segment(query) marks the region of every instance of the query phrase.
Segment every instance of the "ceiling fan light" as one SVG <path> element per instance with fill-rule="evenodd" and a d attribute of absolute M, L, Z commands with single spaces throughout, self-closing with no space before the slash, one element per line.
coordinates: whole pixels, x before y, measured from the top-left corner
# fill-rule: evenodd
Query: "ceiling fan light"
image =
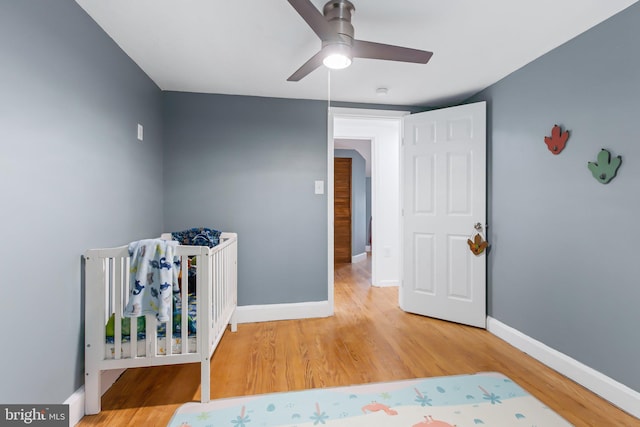
<path fill-rule="evenodd" d="M 346 68 L 351 65 L 351 59 L 347 56 L 343 54 L 339 53 L 331 54 L 324 58 L 323 63 L 325 66 L 331 69 L 342 69 Z"/>
<path fill-rule="evenodd" d="M 323 64 L 327 67 L 331 69 L 342 69 L 346 68 L 351 65 L 352 59 L 351 54 L 351 50 L 349 46 L 344 44 L 334 44 L 327 47 L 326 55 L 323 60 Z"/>

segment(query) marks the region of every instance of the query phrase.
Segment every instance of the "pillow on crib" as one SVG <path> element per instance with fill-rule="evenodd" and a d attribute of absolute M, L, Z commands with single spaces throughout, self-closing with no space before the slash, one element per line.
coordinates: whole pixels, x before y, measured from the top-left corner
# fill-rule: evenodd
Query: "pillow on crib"
<path fill-rule="evenodd" d="M 183 245 L 204 246 L 213 247 L 219 245 L 220 239 L 221 231 L 201 227 L 199 228 L 192 228 L 188 230 L 180 231 L 171 233 L 172 239 L 177 241 Z"/>
<path fill-rule="evenodd" d="M 115 334 L 115 315 L 116 314 L 112 313 L 106 325 L 106 337 L 110 337 L 113 338 Z M 130 336 L 130 325 L 131 323 L 130 318 L 125 317 L 120 320 L 122 321 L 121 325 L 122 335 L 125 336 Z M 138 334 L 145 331 L 146 325 L 145 316 L 137 317 L 137 332 Z"/>

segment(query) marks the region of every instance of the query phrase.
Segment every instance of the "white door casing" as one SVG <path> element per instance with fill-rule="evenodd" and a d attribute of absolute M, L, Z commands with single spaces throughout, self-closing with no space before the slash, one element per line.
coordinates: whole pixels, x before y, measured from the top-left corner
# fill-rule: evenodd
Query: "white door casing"
<path fill-rule="evenodd" d="M 486 104 L 481 102 L 416 114 L 404 117 L 404 142 L 402 147 L 403 263 L 403 281 L 400 291 L 400 306 L 405 311 L 482 328 L 486 327 L 486 251 L 479 255 L 472 254 L 467 242 L 475 233 L 474 225 L 479 223 L 486 237 Z"/>

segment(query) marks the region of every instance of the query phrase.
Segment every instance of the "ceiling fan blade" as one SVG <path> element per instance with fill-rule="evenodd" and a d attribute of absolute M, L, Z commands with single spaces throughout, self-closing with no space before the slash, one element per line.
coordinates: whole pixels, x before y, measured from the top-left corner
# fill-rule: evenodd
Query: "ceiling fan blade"
<path fill-rule="evenodd" d="M 374 59 L 378 59 L 396 61 L 427 64 L 434 52 L 425 51 L 397 46 L 358 40 L 353 40 L 352 53 L 354 57 Z"/>
<path fill-rule="evenodd" d="M 313 71 L 321 65 L 322 65 L 325 54 L 324 50 L 321 50 L 313 56 L 296 71 L 286 80 L 289 81 L 298 81 L 300 80 Z"/>
<path fill-rule="evenodd" d="M 335 37 L 336 33 L 328 22 L 323 14 L 312 4 L 310 0 L 288 0 L 288 1 L 298 13 L 318 36 L 322 40 L 330 39 Z"/>

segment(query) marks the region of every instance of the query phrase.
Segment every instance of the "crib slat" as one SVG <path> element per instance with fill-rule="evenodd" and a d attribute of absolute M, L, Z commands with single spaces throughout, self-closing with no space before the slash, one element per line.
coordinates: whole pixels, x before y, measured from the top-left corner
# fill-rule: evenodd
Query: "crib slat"
<path fill-rule="evenodd" d="M 224 319 L 226 303 L 225 295 L 226 297 L 225 280 L 225 264 L 226 262 L 228 249 L 220 253 L 220 258 L 218 268 L 218 301 L 217 303 L 219 308 L 218 311 L 218 316 L 219 316 L 216 329 L 216 333 L 219 333 L 220 330 L 224 328 Z"/>
<path fill-rule="evenodd" d="M 132 360 L 138 357 L 137 327 L 138 321 L 138 317 L 130 318 L 130 324 L 129 349 L 130 347 L 129 356 Z M 122 293 L 122 308 L 126 307 L 130 293 L 130 258 L 124 258 L 124 271 Z"/>
<path fill-rule="evenodd" d="M 204 290 L 205 284 L 201 277 L 208 271 L 207 265 L 210 261 L 207 256 L 197 256 L 198 264 L 198 273 L 196 276 L 196 293 L 197 297 L 196 316 L 196 329 L 197 333 L 196 342 L 196 352 L 201 352 L 202 350 L 201 340 L 202 336 L 200 332 L 202 331 L 203 325 L 205 322 L 202 316 L 204 312 L 202 308 L 206 302 L 206 296 Z"/>
<path fill-rule="evenodd" d="M 138 358 L 137 349 L 138 351 L 137 344 L 137 333 L 138 317 L 130 319 L 131 323 L 130 324 L 130 358 Z"/>
<path fill-rule="evenodd" d="M 228 248 L 226 250 L 220 252 L 217 267 L 217 281 L 216 279 L 217 295 L 216 301 L 217 309 L 217 315 L 218 317 L 216 321 L 215 330 L 216 335 L 224 328 L 225 306 L 226 308 L 225 291 L 225 264 L 227 256 Z"/>
<path fill-rule="evenodd" d="M 188 351 L 188 330 L 189 308 L 188 290 L 189 274 L 189 256 L 182 256 L 181 263 L 181 275 L 182 279 L 181 286 L 181 328 L 181 353 L 185 355 Z M 196 266 L 200 260 L 196 258 Z"/>
<path fill-rule="evenodd" d="M 219 263 L 219 273 L 218 277 L 219 289 L 218 297 L 219 317 L 215 330 L 216 331 L 216 335 L 220 335 L 222 330 L 225 328 L 226 307 L 226 295 L 225 274 L 226 266 L 228 255 L 229 248 L 225 248 L 227 249 L 221 253 L 221 257 Z"/>
<path fill-rule="evenodd" d="M 223 283 L 223 304 L 225 312 L 222 319 L 228 319 L 230 298 L 229 280 L 230 278 L 229 273 L 229 269 L 231 265 L 232 256 L 232 252 L 233 248 L 231 247 L 225 252 L 225 257 L 223 269 L 224 270 L 222 279 Z M 222 328 L 226 329 L 227 325 L 222 325 Z"/>
<path fill-rule="evenodd" d="M 237 332 L 237 318 L 236 314 L 237 298 L 237 237 L 235 238 L 229 251 L 231 258 L 229 266 L 229 274 L 227 286 L 229 287 L 230 297 L 230 303 L 229 307 L 231 319 L 231 328 L 232 332 Z"/>
<path fill-rule="evenodd" d="M 114 359 L 120 359 L 122 354 L 122 321 L 123 305 L 122 307 L 123 299 L 122 291 L 123 285 L 123 257 L 116 257 L 112 265 L 113 268 L 112 273 L 113 283 L 112 281 L 115 305 L 114 306 L 114 318 L 115 322 L 114 333 Z"/>
<path fill-rule="evenodd" d="M 157 324 L 157 318 L 153 315 L 146 315 L 146 342 L 147 346 L 146 351 L 146 357 L 156 357 L 158 354 Z"/>
<path fill-rule="evenodd" d="M 108 322 L 110 315 L 113 311 L 113 308 L 115 304 L 113 292 L 113 287 L 111 286 L 113 274 L 112 273 L 112 267 L 113 258 L 100 258 L 94 257 L 94 259 L 100 259 L 104 264 L 104 280 L 105 305 L 104 320 L 105 324 Z"/>
<path fill-rule="evenodd" d="M 165 322 L 165 355 L 170 356 L 172 353 L 173 323 L 173 319 L 172 315 L 171 315 L 168 321 Z M 172 309 L 171 313 L 173 314 L 173 301 L 172 304 Z"/>
<path fill-rule="evenodd" d="M 213 288 L 214 294 L 212 302 L 212 307 L 213 317 L 211 326 L 214 332 L 217 333 L 218 325 L 220 321 L 221 311 L 220 299 L 221 289 L 220 273 L 221 271 L 220 262 L 223 256 L 224 250 L 216 252 L 214 261 L 213 282 Z"/>

